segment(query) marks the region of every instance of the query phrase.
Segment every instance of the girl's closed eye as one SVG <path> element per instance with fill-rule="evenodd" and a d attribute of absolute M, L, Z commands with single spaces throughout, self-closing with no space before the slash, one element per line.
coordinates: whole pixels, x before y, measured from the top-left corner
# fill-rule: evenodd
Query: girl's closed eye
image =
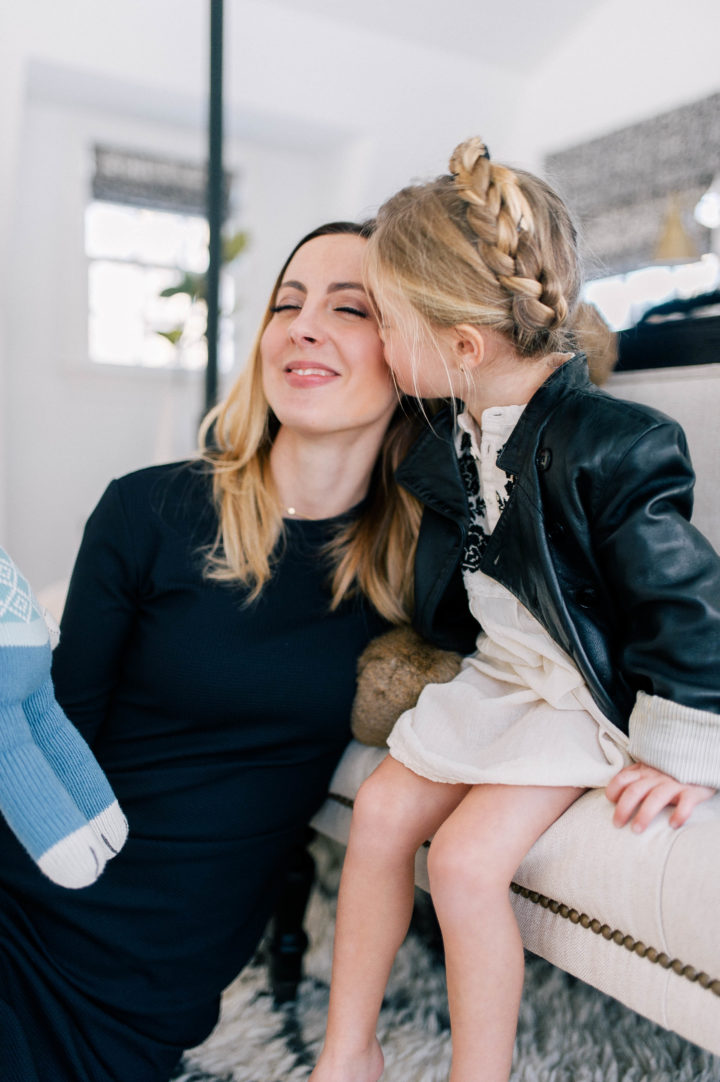
<path fill-rule="evenodd" d="M 350 304 L 336 306 L 336 311 L 347 313 L 364 319 L 368 318 L 368 313 L 360 308 Z"/>

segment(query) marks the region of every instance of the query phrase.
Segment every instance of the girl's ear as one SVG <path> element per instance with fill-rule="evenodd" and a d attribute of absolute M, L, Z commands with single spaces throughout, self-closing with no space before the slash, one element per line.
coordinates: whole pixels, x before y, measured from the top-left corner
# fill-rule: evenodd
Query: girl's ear
<path fill-rule="evenodd" d="M 454 357 L 458 366 L 466 371 L 473 369 L 482 364 L 486 354 L 486 343 L 482 330 L 477 326 L 470 324 L 461 324 L 453 327 L 452 348 Z"/>

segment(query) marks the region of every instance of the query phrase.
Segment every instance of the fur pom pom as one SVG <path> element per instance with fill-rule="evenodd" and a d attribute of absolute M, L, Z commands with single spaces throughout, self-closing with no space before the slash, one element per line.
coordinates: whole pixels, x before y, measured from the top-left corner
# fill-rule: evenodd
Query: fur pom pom
<path fill-rule="evenodd" d="M 460 669 L 462 655 L 435 647 L 422 638 L 408 625 L 394 629 L 371 641 L 360 656 L 357 667 L 358 681 L 351 717 L 352 736 L 362 743 L 373 746 L 383 747 L 396 720 L 406 710 L 414 706 L 423 688 L 430 683 L 443 683 L 451 681 Z"/>

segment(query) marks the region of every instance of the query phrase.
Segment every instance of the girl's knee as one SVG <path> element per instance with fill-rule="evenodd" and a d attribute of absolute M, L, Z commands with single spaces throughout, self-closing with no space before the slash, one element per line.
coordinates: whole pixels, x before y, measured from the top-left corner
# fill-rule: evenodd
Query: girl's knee
<path fill-rule="evenodd" d="M 396 796 L 382 777 L 371 774 L 361 785 L 355 798 L 352 819 L 352 833 L 356 839 L 361 835 L 364 840 L 381 841 L 384 835 L 393 835 L 400 816 Z"/>
<path fill-rule="evenodd" d="M 458 836 L 451 830 L 441 827 L 431 844 L 428 856 L 428 871 L 431 893 L 437 908 L 474 906 L 482 900 L 488 902 L 493 898 L 504 898 L 509 888 L 512 875 L 500 858 L 496 848 L 493 844 L 483 844 L 482 839 L 474 839 L 469 845 L 466 836 Z"/>
<path fill-rule="evenodd" d="M 396 784 L 393 778 L 380 769 L 369 776 L 361 785 L 355 798 L 351 828 L 351 840 L 356 844 L 370 845 L 374 848 L 409 849 L 417 848 L 424 838 L 415 839 L 413 802 L 406 790 Z"/>
<path fill-rule="evenodd" d="M 431 894 L 436 905 L 441 901 L 447 891 L 458 892 L 465 891 L 469 877 L 468 867 L 472 859 L 466 848 L 456 843 L 452 836 L 442 833 L 442 827 L 431 842 L 427 860 L 427 868 Z"/>

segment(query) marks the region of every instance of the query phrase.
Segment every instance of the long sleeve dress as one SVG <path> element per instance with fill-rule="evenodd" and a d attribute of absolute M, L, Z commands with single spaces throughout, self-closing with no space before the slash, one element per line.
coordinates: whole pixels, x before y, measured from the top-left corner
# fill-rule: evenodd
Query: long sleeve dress
<path fill-rule="evenodd" d="M 202 1041 L 216 1021 L 220 993 L 249 959 L 272 910 L 275 885 L 288 852 L 300 842 L 305 824 L 321 803 L 335 765 L 347 741 L 357 655 L 386 625 L 365 600 L 355 597 L 330 614 L 324 547 L 339 521 L 291 521 L 271 580 L 256 603 L 245 605 L 243 589 L 204 579 L 202 550 L 214 537 L 216 522 L 209 477 L 200 463 L 146 469 L 111 483 L 88 522 L 71 582 L 53 672 L 58 700 L 91 745 L 129 820 L 129 840 L 94 885 L 79 891 L 64 890 L 44 878 L 5 826 L 0 822 L 0 1079 L 12 1082 L 166 1082 L 183 1049 Z"/>

